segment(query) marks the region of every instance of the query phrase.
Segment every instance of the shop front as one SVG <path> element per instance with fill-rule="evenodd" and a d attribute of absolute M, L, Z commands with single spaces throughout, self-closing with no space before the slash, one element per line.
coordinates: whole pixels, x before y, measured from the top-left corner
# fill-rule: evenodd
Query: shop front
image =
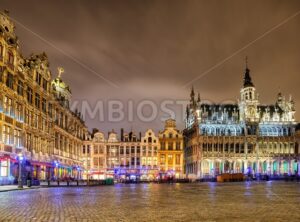
<path fill-rule="evenodd" d="M 53 180 L 77 180 L 82 178 L 82 170 L 77 166 L 72 166 L 57 164 L 54 163 L 54 167 L 55 165 L 53 172 Z"/>
<path fill-rule="evenodd" d="M 12 184 L 15 182 L 18 175 L 18 161 L 15 159 L 10 157 L 10 155 L 3 155 L 1 156 L 0 157 L 0 185 L 7 185 Z"/>
<path fill-rule="evenodd" d="M 105 180 L 106 178 L 106 172 L 104 171 L 95 171 L 91 172 L 91 179 L 98 180 Z"/>
<path fill-rule="evenodd" d="M 51 179 L 51 173 L 53 170 L 53 166 L 51 163 L 45 162 L 34 161 L 30 161 L 31 171 L 31 175 L 32 179 L 37 180 L 43 181 Z"/>
<path fill-rule="evenodd" d="M 159 178 L 159 171 L 155 169 L 143 169 L 141 170 L 140 171 L 140 180 L 143 182 L 150 182 L 157 181 Z"/>

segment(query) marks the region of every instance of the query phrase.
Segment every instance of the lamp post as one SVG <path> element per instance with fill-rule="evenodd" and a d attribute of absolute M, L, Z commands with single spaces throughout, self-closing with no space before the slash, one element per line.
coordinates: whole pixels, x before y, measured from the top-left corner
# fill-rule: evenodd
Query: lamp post
<path fill-rule="evenodd" d="M 87 173 L 87 186 L 89 186 L 89 180 L 90 170 L 88 170 Z"/>
<path fill-rule="evenodd" d="M 22 174 L 21 176 L 22 172 L 22 162 L 23 158 L 22 153 L 20 153 L 18 154 L 19 164 L 19 168 L 18 183 L 18 187 L 19 189 L 23 189 Z"/>
<path fill-rule="evenodd" d="M 55 165 L 55 166 L 57 169 L 57 180 L 59 180 L 59 165 L 58 161 L 54 161 Z"/>

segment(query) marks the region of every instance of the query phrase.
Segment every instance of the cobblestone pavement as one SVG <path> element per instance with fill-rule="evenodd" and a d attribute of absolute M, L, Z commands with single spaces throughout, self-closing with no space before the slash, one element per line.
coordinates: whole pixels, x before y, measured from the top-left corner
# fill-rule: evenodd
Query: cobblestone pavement
<path fill-rule="evenodd" d="M 132 184 L 96 187 L 68 188 L 48 188 L 0 193 L 0 221 L 98 221 L 102 222 L 109 221 L 176 221 L 294 221 L 300 221 L 299 205 L 300 201 L 300 184 L 295 182 L 246 182 L 244 183 L 225 183 L 221 184 L 213 183 L 189 184 Z"/>

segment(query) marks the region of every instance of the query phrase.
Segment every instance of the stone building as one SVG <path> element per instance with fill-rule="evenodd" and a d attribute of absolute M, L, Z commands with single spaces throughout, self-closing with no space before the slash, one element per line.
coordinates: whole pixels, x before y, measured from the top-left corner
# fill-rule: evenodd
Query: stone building
<path fill-rule="evenodd" d="M 148 129 L 145 133 L 143 137 L 141 139 L 141 144 L 140 161 L 141 159 L 140 174 L 141 180 L 148 180 L 150 181 L 155 180 L 159 178 L 159 166 L 158 161 L 159 141 L 158 137 L 156 136 L 154 131 L 150 129 Z"/>
<path fill-rule="evenodd" d="M 94 130 L 94 132 L 84 141 L 81 159 L 83 162 L 84 167 L 83 178 L 86 179 L 89 175 L 89 178 L 94 179 L 105 179 L 107 176 L 107 165 L 106 161 L 107 161 L 106 155 L 107 149 L 106 150 L 107 141 L 103 133 L 98 131 L 99 130 Z"/>
<path fill-rule="evenodd" d="M 163 131 L 160 131 L 158 135 L 160 144 L 158 154 L 158 158 L 160 173 L 160 178 L 170 177 L 181 178 L 184 176 L 183 173 L 183 136 L 182 132 L 176 129 L 176 123 L 174 119 L 169 119 L 165 121 L 165 127 Z"/>
<path fill-rule="evenodd" d="M 42 180 L 47 179 L 56 179 L 64 177 L 80 177 L 81 162 L 79 158 L 83 140 L 87 132 L 87 129 L 79 113 L 72 112 L 69 108 L 69 102 L 71 95 L 69 87 L 62 81 L 61 76 L 62 70 L 60 69 L 58 77 L 51 82 L 52 76 L 49 66 L 49 62 L 46 53 L 32 55 L 28 58 L 23 57 L 20 51 L 18 38 L 16 37 L 14 24 L 6 11 L 0 13 L 0 169 L 0 184 L 6 184 L 13 183 L 18 174 L 18 155 L 22 155 L 24 159 L 22 162 L 23 179 L 30 173 L 31 177 Z"/>
<path fill-rule="evenodd" d="M 92 179 L 104 179 L 108 177 L 113 177 L 118 180 L 149 181 L 157 180 L 159 177 L 158 152 L 159 148 L 159 140 L 152 129 L 148 129 L 142 137 L 142 134 L 137 135 L 132 131 L 128 133 L 121 129 L 120 139 L 118 139 L 118 135 L 113 131 L 108 133 L 108 138 L 106 139 L 103 133 L 96 131 L 96 133 L 92 133 L 83 144 L 82 159 L 84 163 L 85 172 L 84 173 L 84 178 L 87 178 L 87 174 Z"/>
<path fill-rule="evenodd" d="M 240 98 L 237 103 L 231 104 L 209 104 L 201 102 L 200 94 L 196 99 L 193 88 L 190 97 L 190 103 L 187 108 L 186 115 L 186 129 L 184 130 L 185 142 L 185 171 L 187 176 L 194 178 L 213 177 L 219 174 L 226 173 L 265 174 L 274 175 L 293 174 L 298 173 L 299 165 L 299 152 L 295 145 L 295 127 L 296 127 L 294 103 L 291 97 L 287 99 L 279 93 L 274 104 L 270 105 L 265 105 L 260 103 L 258 94 L 250 76 L 250 70 L 246 67 L 244 78 L 243 86 L 240 92 Z"/>

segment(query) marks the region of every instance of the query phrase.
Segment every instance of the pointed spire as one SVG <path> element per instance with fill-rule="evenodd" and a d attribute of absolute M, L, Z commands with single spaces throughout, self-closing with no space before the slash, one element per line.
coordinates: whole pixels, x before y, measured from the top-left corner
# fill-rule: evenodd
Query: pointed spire
<path fill-rule="evenodd" d="M 245 60 L 246 66 L 244 78 L 244 85 L 243 83 L 244 88 L 247 87 L 254 87 L 254 83 L 253 85 L 252 80 L 250 75 L 250 71 L 248 67 L 248 57 L 246 57 Z"/>
<path fill-rule="evenodd" d="M 186 109 L 186 115 L 188 119 L 189 116 L 189 106 L 187 104 Z"/>
<path fill-rule="evenodd" d="M 190 95 L 191 99 L 194 98 L 195 95 L 193 85 L 191 91 Z"/>
<path fill-rule="evenodd" d="M 201 102 L 200 93 L 198 93 L 197 102 L 198 103 L 200 103 Z"/>

